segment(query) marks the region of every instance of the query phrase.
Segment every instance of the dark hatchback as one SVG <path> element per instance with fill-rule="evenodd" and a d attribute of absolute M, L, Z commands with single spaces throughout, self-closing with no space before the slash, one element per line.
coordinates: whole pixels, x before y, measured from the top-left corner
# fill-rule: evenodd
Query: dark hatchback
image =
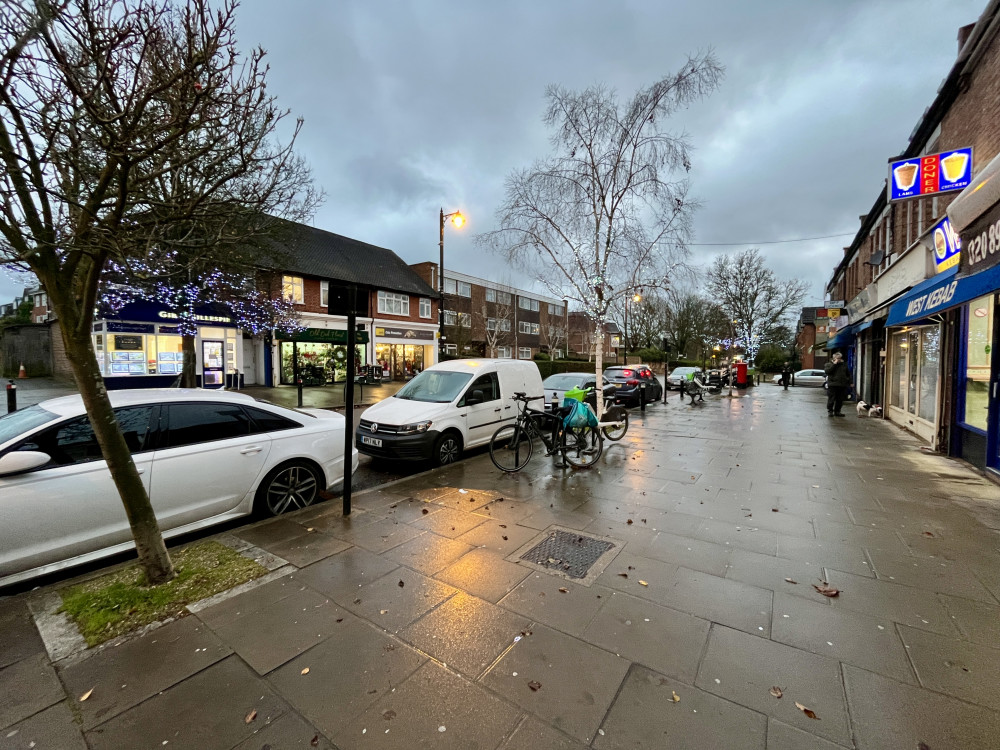
<path fill-rule="evenodd" d="M 640 388 L 645 383 L 645 397 L 647 402 L 657 401 L 662 398 L 663 390 L 652 369 L 645 365 L 633 365 L 629 366 L 618 366 L 607 368 L 604 372 L 604 377 L 615 386 L 617 399 L 620 403 L 630 406 L 638 406 L 640 402 Z"/>

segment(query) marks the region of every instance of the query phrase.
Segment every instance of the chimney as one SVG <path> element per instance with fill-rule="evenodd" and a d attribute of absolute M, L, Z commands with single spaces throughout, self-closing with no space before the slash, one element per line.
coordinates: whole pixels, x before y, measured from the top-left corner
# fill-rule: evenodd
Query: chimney
<path fill-rule="evenodd" d="M 972 23 L 964 26 L 959 29 L 957 34 L 958 44 L 958 51 L 961 52 L 971 33 L 976 24 Z"/>

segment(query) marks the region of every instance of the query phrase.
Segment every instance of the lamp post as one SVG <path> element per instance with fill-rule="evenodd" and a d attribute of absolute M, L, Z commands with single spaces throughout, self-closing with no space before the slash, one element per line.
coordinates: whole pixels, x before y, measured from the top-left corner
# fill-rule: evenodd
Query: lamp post
<path fill-rule="evenodd" d="M 450 218 L 453 225 L 457 228 L 461 228 L 465 222 L 465 217 L 458 211 L 446 214 L 441 208 L 440 212 L 439 225 L 439 268 L 438 272 L 439 290 L 439 336 L 441 340 L 439 343 L 439 352 L 442 352 L 444 347 L 443 341 L 444 309 L 444 233 L 445 221 Z"/>
<path fill-rule="evenodd" d="M 632 295 L 631 299 L 626 299 L 624 309 L 623 356 L 623 365 L 627 365 L 628 337 L 628 315 L 630 307 L 633 303 L 637 303 L 641 301 L 642 297 L 640 293 L 637 292 Z"/>

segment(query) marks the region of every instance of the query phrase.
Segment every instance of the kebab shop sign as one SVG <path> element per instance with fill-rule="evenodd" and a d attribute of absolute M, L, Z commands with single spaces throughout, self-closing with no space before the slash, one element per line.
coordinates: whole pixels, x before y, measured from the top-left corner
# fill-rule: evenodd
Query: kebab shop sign
<path fill-rule="evenodd" d="M 889 201 L 896 201 L 964 189 L 970 184 L 972 167 L 972 147 L 889 162 Z"/>
<path fill-rule="evenodd" d="M 948 283 L 937 287 L 925 294 L 911 300 L 907 306 L 906 313 L 907 319 L 923 314 L 927 314 L 949 303 L 954 295 L 959 280 L 955 279 Z"/>

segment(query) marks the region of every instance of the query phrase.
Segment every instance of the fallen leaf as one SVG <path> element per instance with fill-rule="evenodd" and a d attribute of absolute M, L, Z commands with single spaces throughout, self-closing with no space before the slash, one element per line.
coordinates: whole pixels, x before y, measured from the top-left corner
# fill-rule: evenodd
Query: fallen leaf
<path fill-rule="evenodd" d="M 382 715 L 385 720 L 389 721 L 397 716 L 396 712 L 391 709 L 387 709 Z"/>
<path fill-rule="evenodd" d="M 672 691 L 672 699 L 674 703 L 680 702 L 680 698 L 678 694 L 674 691 Z"/>
<path fill-rule="evenodd" d="M 812 719 L 819 720 L 819 718 L 814 711 L 801 704 L 802 703 L 795 702 L 795 706 L 800 710 L 808 717 Z"/>
<path fill-rule="evenodd" d="M 91 688 L 79 698 L 79 702 L 82 702 L 87 700 L 91 695 L 94 691 L 95 688 Z"/>
<path fill-rule="evenodd" d="M 405 584 L 403 580 L 399 580 L 398 585 L 401 589 L 402 588 L 406 585 Z"/>
<path fill-rule="evenodd" d="M 541 684 L 536 681 L 528 681 L 528 687 L 533 691 L 537 691 L 541 688 Z"/>
<path fill-rule="evenodd" d="M 782 698 L 783 692 L 781 688 L 777 686 L 772 686 L 769 691 L 771 695 L 778 699 Z"/>
<path fill-rule="evenodd" d="M 336 619 L 336 622 L 339 623 L 343 622 L 343 618 L 340 618 Z"/>
<path fill-rule="evenodd" d="M 300 673 L 301 675 L 305 675 L 309 673 L 310 672 L 310 668 L 306 667 L 307 668 L 303 668 Z"/>
<path fill-rule="evenodd" d="M 643 518 L 641 519 L 640 519 L 642 523 L 646 524 L 647 523 L 647 519 Z"/>
<path fill-rule="evenodd" d="M 361 599 L 360 598 L 356 598 L 353 602 L 355 604 L 359 604 L 361 603 Z"/>
<path fill-rule="evenodd" d="M 619 576 L 627 579 L 628 578 L 628 574 L 626 573 L 618 573 Z"/>
<path fill-rule="evenodd" d="M 381 615 L 384 615 L 388 613 L 388 610 L 386 609 L 381 609 L 380 612 Z"/>
<path fill-rule="evenodd" d="M 500 528 L 507 528 L 507 525 L 505 524 L 499 524 Z"/>
<path fill-rule="evenodd" d="M 812 584 L 815 590 L 823 595 L 831 598 L 839 596 L 839 590 L 833 587 L 829 586 L 827 582 L 823 581 L 820 585 Z"/>
<path fill-rule="evenodd" d="M 319 738 L 318 734 L 316 735 L 314 735 L 314 736 L 310 742 L 311 747 L 317 747 L 319 744 Z"/>
<path fill-rule="evenodd" d="M 633 520 L 631 519 L 627 519 L 627 525 L 631 525 L 633 524 Z"/>
<path fill-rule="evenodd" d="M 797 584 L 797 581 L 794 580 L 790 578 L 785 578 L 784 580 L 789 583 L 793 584 Z"/>
<path fill-rule="evenodd" d="M 929 746 L 925 743 L 921 741 L 922 742 L 919 742 L 917 746 L 917 750 L 930 750 Z"/>
<path fill-rule="evenodd" d="M 428 514 L 429 512 L 429 510 L 427 508 L 423 508 L 421 512 L 423 513 L 421 514 Z"/>
<path fill-rule="evenodd" d="M 928 531 L 924 531 L 923 534 L 923 536 L 933 538 L 935 535 L 932 533 Z"/>
<path fill-rule="evenodd" d="M 509 540 L 507 539 L 509 538 L 505 535 L 503 535 L 502 538 L 505 541 Z"/>
<path fill-rule="evenodd" d="M 305 530 L 307 530 L 307 532 L 313 532 L 315 529 L 313 527 L 309 527 Z"/>
<path fill-rule="evenodd" d="M 778 512 L 778 509 L 776 508 L 772 508 L 771 511 L 774 512 Z"/>
<path fill-rule="evenodd" d="M 248 724 L 252 722 L 256 719 L 257 715 L 256 709 L 252 709 L 247 715 L 245 719 L 245 723 Z"/>
<path fill-rule="evenodd" d="M 648 586 L 648 584 L 646 581 L 640 580 L 639 579 L 639 584 L 643 586 Z"/>
<path fill-rule="evenodd" d="M 558 590 L 562 593 L 568 593 L 568 589 L 564 587 L 560 587 Z"/>

